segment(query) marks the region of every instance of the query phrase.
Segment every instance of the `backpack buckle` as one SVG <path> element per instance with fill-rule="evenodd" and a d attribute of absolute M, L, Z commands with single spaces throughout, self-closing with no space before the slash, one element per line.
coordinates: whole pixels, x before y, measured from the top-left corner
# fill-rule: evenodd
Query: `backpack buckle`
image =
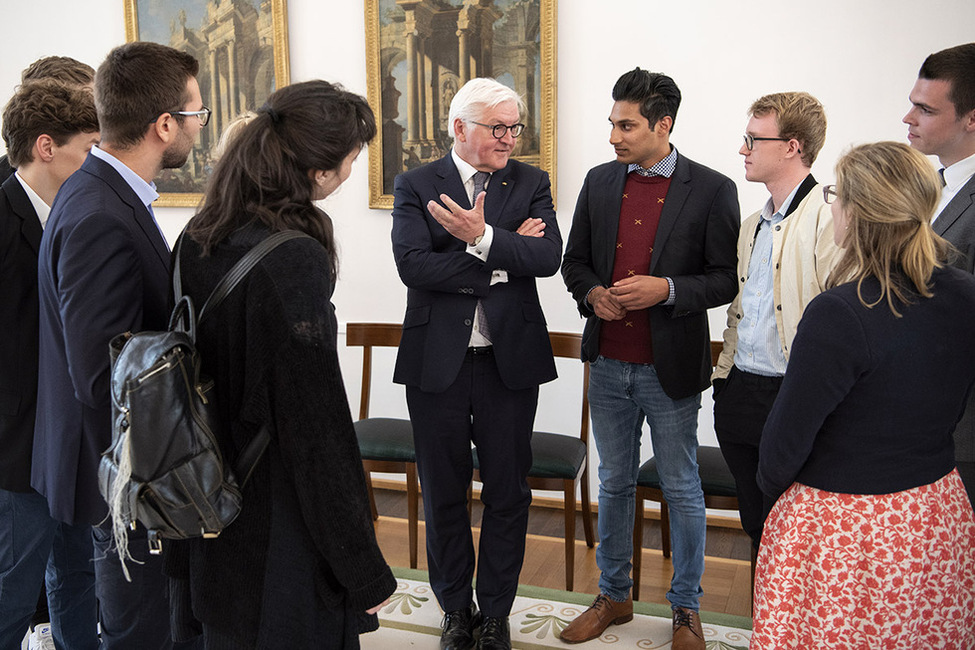
<path fill-rule="evenodd" d="M 149 553 L 152 555 L 162 555 L 162 542 L 157 530 L 148 530 L 148 537 Z"/>

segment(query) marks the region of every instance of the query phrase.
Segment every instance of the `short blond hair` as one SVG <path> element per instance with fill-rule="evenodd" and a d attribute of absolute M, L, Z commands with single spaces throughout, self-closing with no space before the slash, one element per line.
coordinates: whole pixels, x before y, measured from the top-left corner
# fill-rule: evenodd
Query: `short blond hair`
<path fill-rule="evenodd" d="M 948 244 L 931 229 L 931 220 L 940 199 L 941 185 L 939 177 L 925 156 L 904 143 L 888 141 L 856 146 L 841 157 L 836 166 L 837 198 L 848 220 L 843 253 L 828 281 L 829 286 L 856 280 L 861 303 L 871 308 L 885 299 L 894 315 L 900 315 L 894 304 L 895 298 L 903 304 L 909 304 L 915 295 L 931 297 L 930 280 L 934 269 L 944 265 L 949 248 Z M 877 278 L 881 286 L 881 293 L 874 302 L 867 302 L 862 295 L 862 282 L 869 277 Z"/>
<path fill-rule="evenodd" d="M 760 118 L 770 114 L 775 114 L 780 137 L 799 140 L 802 161 L 809 168 L 814 163 L 825 142 L 827 123 L 825 110 L 821 103 L 808 92 L 781 92 L 766 95 L 754 101 L 749 110 L 749 114 Z"/>

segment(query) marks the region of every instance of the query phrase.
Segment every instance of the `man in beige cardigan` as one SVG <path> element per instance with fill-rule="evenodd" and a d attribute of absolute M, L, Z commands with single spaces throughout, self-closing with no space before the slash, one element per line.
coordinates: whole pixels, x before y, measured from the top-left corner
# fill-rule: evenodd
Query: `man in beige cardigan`
<path fill-rule="evenodd" d="M 805 306 L 825 288 L 826 279 L 837 257 L 833 236 L 832 216 L 823 191 L 811 174 L 812 165 L 825 140 L 826 118 L 822 105 L 808 93 L 790 92 L 766 95 L 753 102 L 740 154 L 744 156 L 746 180 L 764 183 L 771 196 L 763 208 L 743 221 L 738 242 L 738 294 L 729 307 L 722 354 L 712 378 L 714 397 L 714 422 L 719 445 L 736 481 L 742 525 L 758 549 L 764 521 L 772 505 L 757 486 L 756 477 L 761 433 L 786 369 L 794 335 Z"/>

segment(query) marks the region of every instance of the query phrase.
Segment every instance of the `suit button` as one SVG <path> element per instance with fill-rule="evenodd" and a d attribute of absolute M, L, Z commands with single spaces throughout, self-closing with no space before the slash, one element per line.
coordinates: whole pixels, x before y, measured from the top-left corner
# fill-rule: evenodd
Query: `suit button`
<path fill-rule="evenodd" d="M 466 327 L 467 326 L 471 326 L 472 324 L 472 323 L 471 319 L 465 319 L 464 323 Z"/>

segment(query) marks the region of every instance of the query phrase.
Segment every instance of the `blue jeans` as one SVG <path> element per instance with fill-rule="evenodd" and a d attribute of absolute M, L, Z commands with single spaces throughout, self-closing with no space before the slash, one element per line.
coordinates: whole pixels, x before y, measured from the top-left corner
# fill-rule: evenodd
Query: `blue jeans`
<path fill-rule="evenodd" d="M 662 490 L 669 505 L 672 555 L 674 571 L 667 599 L 673 605 L 698 611 L 704 565 L 706 514 L 697 463 L 697 413 L 702 402 L 699 394 L 678 400 L 672 399 L 663 391 L 654 366 L 622 362 L 600 356 L 591 365 L 589 396 L 594 438 L 600 459 L 599 469 L 598 524 L 600 540 L 596 553 L 597 563 L 601 571 L 600 591 L 616 601 L 624 601 L 630 595 L 636 482 L 638 477 L 643 420 L 649 424 L 653 452 L 658 462 Z"/>
<path fill-rule="evenodd" d="M 96 608 L 92 559 L 91 527 L 87 525 L 70 526 L 50 518 L 46 499 L 35 492 L 23 493 L 0 490 L 0 648 L 20 648 L 38 599 L 43 579 L 46 583 L 53 638 L 58 649 L 92 649 L 98 647 Z"/>

